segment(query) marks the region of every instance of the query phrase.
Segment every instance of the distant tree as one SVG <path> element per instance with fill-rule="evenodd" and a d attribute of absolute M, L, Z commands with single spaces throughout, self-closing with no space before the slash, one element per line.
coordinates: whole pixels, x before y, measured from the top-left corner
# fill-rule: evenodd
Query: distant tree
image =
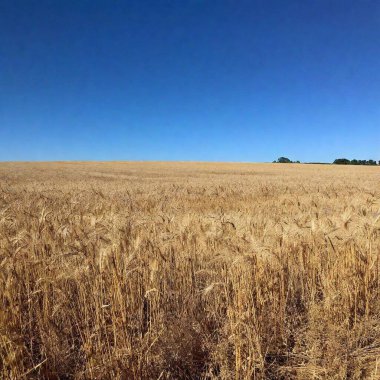
<path fill-rule="evenodd" d="M 300 163 L 299 159 L 298 161 L 297 159 L 296 163 Z"/>
<path fill-rule="evenodd" d="M 285 157 L 282 157 L 278 158 L 277 162 L 280 163 L 292 163 L 292 162 L 289 158 Z"/>
<path fill-rule="evenodd" d="M 345 158 L 338 158 L 340 159 L 335 159 L 333 163 L 333 164 L 344 165 L 349 165 L 351 163 L 350 160 L 349 160 Z"/>

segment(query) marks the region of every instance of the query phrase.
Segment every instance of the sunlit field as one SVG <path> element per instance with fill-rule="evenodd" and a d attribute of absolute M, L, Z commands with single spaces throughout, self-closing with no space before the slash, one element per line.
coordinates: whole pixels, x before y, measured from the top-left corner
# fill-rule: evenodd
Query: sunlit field
<path fill-rule="evenodd" d="M 5 379 L 300 379 L 380 379 L 380 167 L 284 164 L 158 163 L 0 163 L 0 378 Z"/>

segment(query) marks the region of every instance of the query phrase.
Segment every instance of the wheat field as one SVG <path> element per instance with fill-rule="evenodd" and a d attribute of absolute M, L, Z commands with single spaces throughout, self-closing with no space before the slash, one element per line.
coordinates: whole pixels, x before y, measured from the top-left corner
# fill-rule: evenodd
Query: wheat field
<path fill-rule="evenodd" d="M 65 162 L 61 163 L 0 163 L 0 379 L 341 379 L 380 379 L 380 169 L 376 167 L 283 164 Z"/>

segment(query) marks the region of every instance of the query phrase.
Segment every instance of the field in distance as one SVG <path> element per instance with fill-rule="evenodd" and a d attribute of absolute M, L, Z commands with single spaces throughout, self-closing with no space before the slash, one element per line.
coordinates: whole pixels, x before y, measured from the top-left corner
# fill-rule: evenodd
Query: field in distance
<path fill-rule="evenodd" d="M 319 165 L 155 162 L 62 162 L 58 163 L 0 163 L 0 378 L 10 379 L 303 379 L 380 379 L 380 167 Z"/>

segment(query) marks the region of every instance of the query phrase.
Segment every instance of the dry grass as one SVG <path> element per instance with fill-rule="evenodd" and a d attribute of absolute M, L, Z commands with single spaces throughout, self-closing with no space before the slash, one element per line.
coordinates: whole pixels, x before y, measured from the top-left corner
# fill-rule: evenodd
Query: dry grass
<path fill-rule="evenodd" d="M 0 377 L 6 379 L 363 379 L 380 379 L 380 201 L 380 170 L 376 167 L 346 167 L 306 165 L 168 163 L 1 163 L 0 173 Z"/>

